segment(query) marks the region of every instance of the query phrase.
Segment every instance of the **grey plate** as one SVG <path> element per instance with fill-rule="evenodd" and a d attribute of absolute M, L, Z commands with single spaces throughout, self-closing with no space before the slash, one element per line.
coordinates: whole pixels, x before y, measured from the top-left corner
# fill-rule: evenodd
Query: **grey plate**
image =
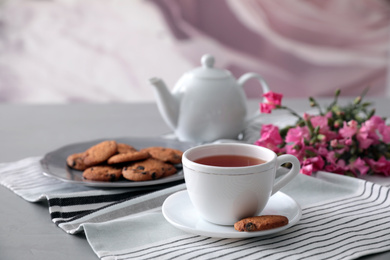
<path fill-rule="evenodd" d="M 46 154 L 40 162 L 43 168 L 43 174 L 47 176 L 55 178 L 65 182 L 89 186 L 113 188 L 114 187 L 140 187 L 164 184 L 177 181 L 183 180 L 184 176 L 181 170 L 176 174 L 161 179 L 139 182 L 133 182 L 125 180 L 121 180 L 116 182 L 102 182 L 85 180 L 82 176 L 82 171 L 74 170 L 67 166 L 66 159 L 70 154 L 83 152 L 91 146 L 108 139 L 101 139 L 92 141 L 68 145 Z M 137 149 L 140 149 L 153 146 L 160 146 L 178 149 L 184 151 L 193 146 L 195 144 L 160 138 L 137 138 L 128 137 L 124 138 L 114 138 L 109 140 L 116 140 L 117 142 L 130 144 Z"/>

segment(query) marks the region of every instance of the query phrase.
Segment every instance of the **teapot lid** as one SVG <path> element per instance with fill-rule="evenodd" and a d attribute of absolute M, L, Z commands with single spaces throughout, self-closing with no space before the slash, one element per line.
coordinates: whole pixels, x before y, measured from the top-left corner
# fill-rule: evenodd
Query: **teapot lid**
<path fill-rule="evenodd" d="M 230 77 L 232 76 L 230 72 L 227 70 L 215 68 L 213 67 L 214 65 L 215 59 L 212 55 L 208 54 L 206 54 L 202 56 L 201 61 L 202 66 L 194 69 L 195 70 L 190 71 L 191 74 L 196 77 L 200 78 L 219 79 L 223 78 Z"/>

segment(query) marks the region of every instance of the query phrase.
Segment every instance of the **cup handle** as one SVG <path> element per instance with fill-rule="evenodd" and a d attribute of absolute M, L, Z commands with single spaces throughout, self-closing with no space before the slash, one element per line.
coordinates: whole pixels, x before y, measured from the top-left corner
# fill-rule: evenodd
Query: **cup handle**
<path fill-rule="evenodd" d="M 300 169 L 300 163 L 298 159 L 294 156 L 289 154 L 284 154 L 286 155 L 281 155 L 277 157 L 277 161 L 276 163 L 278 167 L 284 164 L 285 163 L 291 163 L 292 167 L 289 172 L 288 172 L 275 183 L 273 187 L 271 195 L 275 194 L 278 191 L 287 184 L 299 173 Z"/>

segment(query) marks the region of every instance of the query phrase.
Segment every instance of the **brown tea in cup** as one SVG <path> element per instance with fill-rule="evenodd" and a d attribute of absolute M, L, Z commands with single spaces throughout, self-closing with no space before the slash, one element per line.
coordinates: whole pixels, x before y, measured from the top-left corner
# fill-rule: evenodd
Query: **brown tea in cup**
<path fill-rule="evenodd" d="M 213 155 L 215 156 L 210 156 L 204 157 L 194 160 L 194 162 L 205 165 L 221 167 L 243 167 L 262 164 L 267 162 L 263 160 L 258 158 L 240 155 Z"/>

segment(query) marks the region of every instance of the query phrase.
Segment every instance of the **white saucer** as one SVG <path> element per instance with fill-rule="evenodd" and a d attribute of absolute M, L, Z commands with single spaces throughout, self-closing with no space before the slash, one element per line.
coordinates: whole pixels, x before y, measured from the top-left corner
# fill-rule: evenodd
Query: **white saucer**
<path fill-rule="evenodd" d="M 295 224 L 300 220 L 302 213 L 299 204 L 293 199 L 287 195 L 281 192 L 275 193 L 270 199 L 264 210 L 262 211 L 261 215 L 281 215 L 286 216 L 289 220 L 289 224 L 282 227 L 269 230 L 252 232 L 240 232 L 235 230 L 233 226 L 225 226 L 213 224 L 200 218 L 200 217 L 194 208 L 191 202 L 187 191 L 180 191 L 168 197 L 163 204 L 162 209 L 163 214 L 166 220 L 174 226 L 184 231 L 195 234 L 209 237 L 230 238 L 244 238 L 260 236 L 276 233 L 289 228 Z"/>

